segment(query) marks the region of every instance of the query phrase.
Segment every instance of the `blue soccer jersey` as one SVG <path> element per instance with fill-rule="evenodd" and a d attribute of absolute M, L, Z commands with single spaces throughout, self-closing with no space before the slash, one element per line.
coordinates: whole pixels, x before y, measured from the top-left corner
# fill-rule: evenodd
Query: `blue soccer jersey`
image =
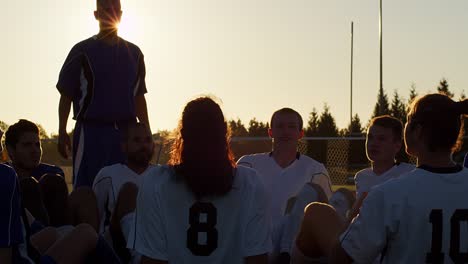
<path fill-rule="evenodd" d="M 145 67 L 143 55 L 137 46 L 120 38 L 115 44 L 108 44 L 94 36 L 75 45 L 70 52 L 60 72 L 57 88 L 61 94 L 68 96 L 73 101 L 74 119 L 79 120 L 98 122 L 110 122 L 132 120 L 136 118 L 134 96 L 146 93 L 145 74 Z"/>
<path fill-rule="evenodd" d="M 31 263 L 27 256 L 25 244 L 21 214 L 22 210 L 20 197 L 18 180 L 15 172 L 12 168 L 5 164 L 0 164 L 0 244 L 0 248 L 12 248 L 12 253 L 13 263 Z"/>
<path fill-rule="evenodd" d="M 60 167 L 53 165 L 44 163 L 40 163 L 31 173 L 31 177 L 35 178 L 38 182 L 42 176 L 46 174 L 55 174 L 65 177 L 65 175 L 63 171 Z M 9 166 L 13 167 L 12 163 L 10 162 L 6 162 L 5 164 Z"/>

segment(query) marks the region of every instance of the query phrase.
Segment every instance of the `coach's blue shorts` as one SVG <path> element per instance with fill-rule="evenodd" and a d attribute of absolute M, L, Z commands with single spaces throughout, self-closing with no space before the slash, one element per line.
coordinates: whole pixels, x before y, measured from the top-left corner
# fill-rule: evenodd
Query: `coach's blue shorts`
<path fill-rule="evenodd" d="M 125 160 L 124 155 L 121 149 L 121 138 L 119 129 L 126 125 L 126 123 L 110 123 L 102 124 L 95 122 L 77 122 L 75 128 L 73 138 L 73 185 L 75 188 L 81 186 L 87 186 L 91 187 L 95 177 L 101 168 L 114 164 L 124 162 Z"/>

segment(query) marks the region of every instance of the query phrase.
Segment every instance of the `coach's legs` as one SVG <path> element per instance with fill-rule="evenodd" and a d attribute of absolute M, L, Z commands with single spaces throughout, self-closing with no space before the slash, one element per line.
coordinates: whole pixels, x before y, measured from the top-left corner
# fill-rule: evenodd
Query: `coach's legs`
<path fill-rule="evenodd" d="M 91 187 L 95 177 L 99 171 L 104 167 L 125 161 L 124 155 L 121 149 L 120 142 L 120 133 L 117 127 L 113 124 L 102 124 L 77 122 L 74 133 L 73 152 L 74 152 L 73 159 L 73 186 L 76 188 L 80 186 L 86 186 Z"/>
<path fill-rule="evenodd" d="M 20 180 L 21 196 L 22 202 L 24 207 L 30 212 L 33 217 L 44 225 L 49 225 L 49 217 L 46 209 L 43 202 L 43 198 L 39 184 L 36 179 L 32 178 L 33 177 L 29 177 Z"/>
<path fill-rule="evenodd" d="M 123 262 L 127 263 L 131 257 L 130 253 L 126 246 L 127 244 L 128 232 L 126 224 L 127 218 L 132 217 L 136 207 L 136 200 L 138 191 L 138 187 L 132 183 L 125 183 L 121 188 L 117 200 L 114 211 L 112 215 L 110 226 L 110 232 L 112 237 L 114 249 Z"/>
<path fill-rule="evenodd" d="M 69 207 L 69 215 L 71 224 L 75 226 L 82 223 L 86 223 L 93 227 L 96 232 L 98 232 L 99 224 L 99 217 L 97 205 L 97 200 L 95 195 L 92 189 L 88 187 L 83 186 L 76 189 L 71 193 L 68 199 Z"/>
<path fill-rule="evenodd" d="M 329 255 L 333 247 L 338 240 L 338 236 L 344 230 L 344 224 L 334 209 L 334 208 L 327 204 L 314 202 L 308 205 L 305 210 L 303 221 L 296 239 L 296 246 L 305 256 L 315 258 Z"/>

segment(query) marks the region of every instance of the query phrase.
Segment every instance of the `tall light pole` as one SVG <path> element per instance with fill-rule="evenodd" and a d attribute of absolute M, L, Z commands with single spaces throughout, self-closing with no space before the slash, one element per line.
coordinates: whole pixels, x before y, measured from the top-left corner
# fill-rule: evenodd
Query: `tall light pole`
<path fill-rule="evenodd" d="M 350 75 L 350 127 L 352 123 L 353 111 L 353 72 L 353 20 L 351 23 L 351 56 Z"/>
<path fill-rule="evenodd" d="M 382 96 L 383 94 L 383 57 L 382 52 L 383 48 L 383 44 L 382 40 L 383 36 L 382 26 L 383 28 L 382 17 L 382 0 L 380 0 L 380 4 L 379 21 L 379 31 L 380 51 L 380 91 L 379 91 Z M 383 105 L 381 104 L 379 104 L 379 112 L 382 113 L 383 113 Z"/>

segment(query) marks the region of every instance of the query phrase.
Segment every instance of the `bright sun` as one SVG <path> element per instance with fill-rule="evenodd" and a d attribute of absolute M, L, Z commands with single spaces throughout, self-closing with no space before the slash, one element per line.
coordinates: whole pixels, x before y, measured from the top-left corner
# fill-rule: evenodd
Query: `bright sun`
<path fill-rule="evenodd" d="M 125 12 L 124 12 L 120 23 L 118 26 L 118 31 L 120 36 L 126 39 L 134 39 L 136 36 L 136 32 L 138 31 L 138 27 L 137 22 L 134 18 L 135 18 L 131 13 Z"/>

